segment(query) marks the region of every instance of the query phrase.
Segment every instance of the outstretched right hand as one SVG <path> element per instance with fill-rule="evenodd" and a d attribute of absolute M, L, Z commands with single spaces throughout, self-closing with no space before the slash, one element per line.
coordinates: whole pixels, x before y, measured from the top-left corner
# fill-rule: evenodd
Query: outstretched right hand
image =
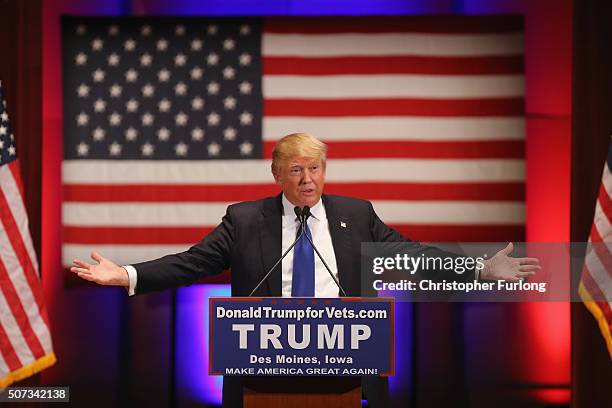
<path fill-rule="evenodd" d="M 129 283 L 128 273 L 127 273 L 126 269 L 103 257 L 96 252 L 92 252 L 90 257 L 98 263 L 96 264 L 90 264 L 79 259 L 74 259 L 73 264 L 77 266 L 71 266 L 70 270 L 75 273 L 80 277 L 86 280 L 94 282 L 101 285 L 120 286 L 128 287 Z"/>

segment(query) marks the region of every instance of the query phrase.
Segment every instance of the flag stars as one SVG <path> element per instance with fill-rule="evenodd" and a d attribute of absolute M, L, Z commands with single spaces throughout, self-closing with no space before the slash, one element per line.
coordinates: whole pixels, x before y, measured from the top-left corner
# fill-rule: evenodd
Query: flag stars
<path fill-rule="evenodd" d="M 105 137 L 106 132 L 105 131 L 103 128 L 99 127 L 97 127 L 92 133 L 92 137 L 94 141 L 102 141 Z"/>
<path fill-rule="evenodd" d="M 155 87 L 148 83 L 142 88 L 142 93 L 144 97 L 152 97 L 155 91 Z"/>
<path fill-rule="evenodd" d="M 251 83 L 247 81 L 244 81 L 239 84 L 239 90 L 241 94 L 245 94 L 246 95 L 251 93 L 252 89 L 252 85 Z"/>
<path fill-rule="evenodd" d="M 183 66 L 185 65 L 187 60 L 187 56 L 181 53 L 178 53 L 174 58 L 174 62 L 176 66 Z"/>
<path fill-rule="evenodd" d="M 207 116 L 207 122 L 209 126 L 217 126 L 220 122 L 220 115 L 213 111 L 208 115 Z"/>
<path fill-rule="evenodd" d="M 159 129 L 157 133 L 157 136 L 160 141 L 168 141 L 171 135 L 171 133 L 169 129 L 165 127 L 163 127 Z"/>
<path fill-rule="evenodd" d="M 136 48 L 136 41 L 130 38 L 128 38 L 123 45 L 123 49 L 127 51 L 134 51 Z"/>
<path fill-rule="evenodd" d="M 223 130 L 223 136 L 225 140 L 229 141 L 233 141 L 236 139 L 237 133 L 236 129 L 235 129 L 232 127 L 228 127 Z"/>
<path fill-rule="evenodd" d="M 175 94 L 179 96 L 184 96 L 187 92 L 187 86 L 185 83 L 181 82 L 180 82 L 176 84 L 174 88 L 175 90 Z"/>
<path fill-rule="evenodd" d="M 159 101 L 158 106 L 159 111 L 162 112 L 167 112 L 171 109 L 171 105 L 172 105 L 171 101 L 166 98 L 163 98 L 163 99 Z"/>
<path fill-rule="evenodd" d="M 152 32 L 152 30 L 151 26 L 147 25 L 145 25 L 141 27 L 141 35 L 147 37 L 145 36 L 149 36 Z"/>
<path fill-rule="evenodd" d="M 126 102 L 126 110 L 129 112 L 133 113 L 137 111 L 139 106 L 139 102 L 135 99 L 132 98 Z"/>
<path fill-rule="evenodd" d="M 111 126 L 119 126 L 121 123 L 122 117 L 119 113 L 115 112 L 113 112 L 109 117 L 109 122 Z"/>
<path fill-rule="evenodd" d="M 213 142 L 208 145 L 207 149 L 209 156 L 218 156 L 221 150 L 221 146 L 217 143 L 215 142 Z"/>
<path fill-rule="evenodd" d="M 103 100 L 99 98 L 93 104 L 95 113 L 96 112 L 104 112 L 106 108 L 106 102 Z"/>
<path fill-rule="evenodd" d="M 212 95 L 214 95 L 218 94 L 220 89 L 220 85 L 215 81 L 211 81 L 207 86 L 207 92 Z"/>
<path fill-rule="evenodd" d="M 76 65 L 86 65 L 87 61 L 87 56 L 85 53 L 81 52 L 75 56 L 75 61 Z"/>
<path fill-rule="evenodd" d="M 82 24 L 81 24 L 76 27 L 76 34 L 79 35 L 84 35 L 86 32 L 86 26 Z"/>
<path fill-rule="evenodd" d="M 80 142 L 76 147 L 78 156 L 87 156 L 89 151 L 89 145 L 84 142 Z"/>
<path fill-rule="evenodd" d="M 111 156 L 115 156 L 115 157 L 120 155 L 122 150 L 122 145 L 116 142 L 113 142 L 109 147 L 109 153 Z"/>
<path fill-rule="evenodd" d="M 202 40 L 198 38 L 194 38 L 191 42 L 190 46 L 191 46 L 192 51 L 199 51 L 201 50 L 203 46 L 203 42 Z"/>
<path fill-rule="evenodd" d="M 196 96 L 196 97 L 192 99 L 191 104 L 192 110 L 197 111 L 202 110 L 204 106 L 205 102 L 204 99 L 198 96 Z"/>
<path fill-rule="evenodd" d="M 108 32 L 110 36 L 114 36 L 118 35 L 119 31 L 119 27 L 116 25 L 111 25 L 109 28 Z"/>
<path fill-rule="evenodd" d="M 136 41 L 130 38 L 124 42 L 124 47 L 125 51 L 131 52 L 132 50 L 133 52 L 136 47 Z"/>
<path fill-rule="evenodd" d="M 0 128 L 0 136 L 5 136 L 7 134 L 7 130 L 8 130 L 6 126 L 1 125 Z"/>
<path fill-rule="evenodd" d="M 202 79 L 203 75 L 203 69 L 197 66 L 193 67 L 190 72 L 191 79 L 195 80 L 199 80 Z"/>
<path fill-rule="evenodd" d="M 211 66 L 215 66 L 218 64 L 219 60 L 219 55 L 213 52 L 211 52 L 207 57 L 207 64 Z"/>
<path fill-rule="evenodd" d="M 92 75 L 94 82 L 103 82 L 105 78 L 106 72 L 99 68 L 95 70 Z"/>
<path fill-rule="evenodd" d="M 120 97 L 122 93 L 122 87 L 118 84 L 116 83 L 112 85 L 110 89 L 110 93 L 111 97 L 116 98 Z"/>
<path fill-rule="evenodd" d="M 249 142 L 244 142 L 239 145 L 239 148 L 241 155 L 246 156 L 248 156 L 252 154 L 253 149 L 253 145 Z"/>
<path fill-rule="evenodd" d="M 240 35 L 244 35 L 245 36 L 250 34 L 251 32 L 251 27 L 248 25 L 241 25 L 239 31 Z"/>
<path fill-rule="evenodd" d="M 158 51 L 163 51 L 167 50 L 168 46 L 168 41 L 163 38 L 162 38 L 156 42 L 156 47 Z"/>
<path fill-rule="evenodd" d="M 228 66 L 223 69 L 223 77 L 226 79 L 233 79 L 235 76 L 235 69 L 230 66 Z"/>
<path fill-rule="evenodd" d="M 179 142 L 179 143 L 175 145 L 175 152 L 177 156 L 186 156 L 188 151 L 188 145 L 182 142 Z"/>
<path fill-rule="evenodd" d="M 7 148 L 9 149 L 7 149 L 10 156 L 15 156 L 16 154 L 16 149 L 14 145 L 12 145 Z"/>
<path fill-rule="evenodd" d="M 90 87 L 83 83 L 77 88 L 77 93 L 79 97 L 86 97 L 89 95 Z"/>
<path fill-rule="evenodd" d="M 202 128 L 198 127 L 194 127 L 191 132 L 191 136 L 192 140 L 197 141 L 201 141 L 203 140 L 205 135 L 205 131 Z"/>
<path fill-rule="evenodd" d="M 239 64 L 242 66 L 247 66 L 251 64 L 251 59 L 252 61 L 251 55 L 247 53 L 242 53 L 239 57 Z"/>
<path fill-rule="evenodd" d="M 251 124 L 253 119 L 253 115 L 247 111 L 243 111 L 239 116 L 239 120 L 241 125 L 249 125 Z"/>
<path fill-rule="evenodd" d="M 175 35 L 177 36 L 181 36 L 185 35 L 186 31 L 186 29 L 184 25 L 177 25 L 175 29 Z"/>
<path fill-rule="evenodd" d="M 77 125 L 80 126 L 85 126 L 87 125 L 89 121 L 89 117 L 85 112 L 81 112 L 81 113 L 77 115 Z"/>
<path fill-rule="evenodd" d="M 8 119 L 8 114 L 6 112 L 2 112 L 2 114 L 0 114 L 0 119 L 5 122 L 7 122 L 9 118 Z"/>
<path fill-rule="evenodd" d="M 164 68 L 160 70 L 157 75 L 160 82 L 167 82 L 170 78 L 171 74 L 169 70 L 165 68 Z"/>
<path fill-rule="evenodd" d="M 228 38 L 223 41 L 223 48 L 228 51 L 233 50 L 235 47 L 235 42 L 233 39 L 229 38 Z"/>
<path fill-rule="evenodd" d="M 100 51 L 103 47 L 104 43 L 102 39 L 98 38 L 96 38 L 91 42 L 91 46 L 92 50 L 96 51 Z"/>
<path fill-rule="evenodd" d="M 152 62 L 152 57 L 150 54 L 146 53 L 140 57 L 140 62 L 141 66 L 150 66 Z"/>
<path fill-rule="evenodd" d="M 138 72 L 134 69 L 132 68 L 127 71 L 126 70 L 125 77 L 127 82 L 136 82 L 138 78 Z"/>
<path fill-rule="evenodd" d="M 152 156 L 154 152 L 154 146 L 150 143 L 147 142 L 141 146 L 141 151 L 143 156 L 148 157 Z"/>
<path fill-rule="evenodd" d="M 236 98 L 235 98 L 232 96 L 227 96 L 223 101 L 224 108 L 228 110 L 232 110 L 235 109 L 237 103 Z"/>
<path fill-rule="evenodd" d="M 133 127 L 131 125 L 126 131 L 125 133 L 125 137 L 127 141 L 135 141 L 138 135 L 138 131 Z"/>
<path fill-rule="evenodd" d="M 142 114 L 141 121 L 143 126 L 150 126 L 153 124 L 154 120 L 154 116 L 148 112 L 143 115 Z"/>
<path fill-rule="evenodd" d="M 218 26 L 216 25 L 210 25 L 207 30 L 207 34 L 212 35 L 216 35 L 218 32 Z"/>
<path fill-rule="evenodd" d="M 114 53 L 113 53 L 109 55 L 107 59 L 109 67 L 110 66 L 118 66 L 120 62 L 120 57 L 118 54 Z"/>
<path fill-rule="evenodd" d="M 175 117 L 175 124 L 178 126 L 184 126 L 186 125 L 189 118 L 188 115 L 183 112 L 179 112 Z"/>

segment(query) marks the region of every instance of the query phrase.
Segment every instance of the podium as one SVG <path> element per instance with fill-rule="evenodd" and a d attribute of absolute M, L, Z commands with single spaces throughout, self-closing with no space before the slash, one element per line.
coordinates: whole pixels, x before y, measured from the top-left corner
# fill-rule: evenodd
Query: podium
<path fill-rule="evenodd" d="M 394 300 L 387 298 L 252 298 L 210 298 L 209 353 L 209 374 L 242 377 L 244 407 L 360 407 L 362 397 L 361 376 L 389 376 L 394 374 Z"/>

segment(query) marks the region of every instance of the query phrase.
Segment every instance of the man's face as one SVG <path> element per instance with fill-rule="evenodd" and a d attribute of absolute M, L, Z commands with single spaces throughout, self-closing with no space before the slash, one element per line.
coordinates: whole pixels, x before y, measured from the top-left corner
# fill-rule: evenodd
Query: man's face
<path fill-rule="evenodd" d="M 287 199 L 293 204 L 301 207 L 306 206 L 313 207 L 319 200 L 323 192 L 325 173 L 325 166 L 321 159 L 316 159 L 304 157 L 295 157 L 281 164 L 274 175 L 275 181 L 281 188 Z"/>

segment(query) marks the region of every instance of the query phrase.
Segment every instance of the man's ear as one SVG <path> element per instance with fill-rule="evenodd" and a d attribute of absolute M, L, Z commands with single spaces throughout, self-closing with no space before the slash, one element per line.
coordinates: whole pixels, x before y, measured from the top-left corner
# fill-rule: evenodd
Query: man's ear
<path fill-rule="evenodd" d="M 279 171 L 272 166 L 271 167 L 271 171 L 275 181 L 275 183 L 280 185 L 280 175 Z"/>

